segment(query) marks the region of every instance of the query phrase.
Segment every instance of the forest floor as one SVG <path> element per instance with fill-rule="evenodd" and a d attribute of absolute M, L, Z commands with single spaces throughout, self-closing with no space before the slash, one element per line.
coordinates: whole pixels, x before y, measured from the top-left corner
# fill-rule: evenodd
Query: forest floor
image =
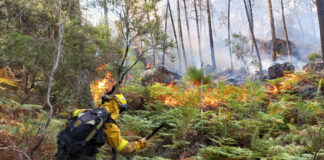
<path fill-rule="evenodd" d="M 274 80 L 249 82 L 241 86 L 235 86 L 220 82 L 216 85 L 203 85 L 203 107 L 201 107 L 201 87 L 183 79 L 175 84 L 166 85 L 158 83 L 149 87 L 137 86 L 137 91 L 125 91 L 129 94 L 144 98 L 145 104 L 142 108 L 132 109 L 122 115 L 118 122 L 126 139 L 133 140 L 149 135 L 151 131 L 163 122 L 167 122 L 169 126 L 161 130 L 149 147 L 130 156 L 134 159 L 240 159 L 253 159 L 257 158 L 264 159 L 324 159 L 324 120 L 324 74 L 293 73 Z M 0 149 L 0 159 L 7 160 L 24 158 L 23 154 L 13 151 L 8 152 L 3 149 L 10 147 L 29 152 L 31 144 L 35 141 L 35 135 L 45 121 L 47 113 L 42 106 L 30 104 L 20 104 L 16 99 L 3 96 L 0 100 Z M 52 159 L 56 151 L 56 136 L 66 123 L 67 117 L 62 113 L 54 116 L 46 133 L 45 140 L 35 154 L 34 159 Z M 97 159 L 106 159 L 111 157 L 111 150 L 108 145 L 100 149 Z M 10 90 L 10 86 L 2 84 L 1 91 Z M 127 159 L 119 154 L 119 159 Z M 128 86 L 131 88 L 136 86 Z"/>

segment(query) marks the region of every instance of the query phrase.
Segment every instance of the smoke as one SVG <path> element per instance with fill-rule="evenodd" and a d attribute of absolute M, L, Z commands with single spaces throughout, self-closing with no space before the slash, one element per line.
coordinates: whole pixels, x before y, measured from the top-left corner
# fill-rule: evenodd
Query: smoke
<path fill-rule="evenodd" d="M 308 55 L 312 52 L 318 52 L 320 48 L 318 20 L 316 10 L 316 6 L 309 1 L 297 0 L 296 5 L 293 0 L 284 2 L 285 8 L 285 15 L 289 38 L 290 41 L 296 44 L 299 55 L 296 57 L 292 57 L 292 61 L 296 69 L 300 69 L 306 64 Z M 214 43 L 215 57 L 216 57 L 217 73 L 230 68 L 230 57 L 228 49 L 225 45 L 225 40 L 227 37 L 227 4 L 228 0 L 211 0 L 212 27 Z M 181 6 L 181 20 L 186 53 L 188 64 L 200 68 L 199 50 L 194 10 L 193 5 L 193 1 L 187 1 L 188 14 L 191 39 L 191 44 L 190 46 L 187 30 L 184 9 L 182 0 L 180 0 Z M 271 38 L 271 32 L 267 2 L 266 4 L 264 0 L 255 0 L 253 6 L 253 13 L 254 31 L 257 39 L 268 42 Z M 231 33 L 238 33 L 250 37 L 249 29 L 243 1 L 231 1 Z M 205 1 L 202 1 L 202 7 L 201 18 L 200 26 L 201 44 L 201 49 L 204 65 L 205 66 L 212 64 L 207 21 L 207 13 L 205 7 Z M 277 38 L 284 39 L 283 28 L 281 14 L 280 1 L 272 1 L 274 18 L 275 22 Z M 165 61 L 165 66 L 174 71 L 180 72 L 179 68 L 179 58 L 183 64 L 185 63 L 181 52 L 181 57 L 177 57 L 177 50 L 174 48 L 168 50 L 168 54 Z M 103 20 L 103 9 L 97 8 L 85 10 L 83 15 L 87 15 L 89 20 L 95 25 L 99 24 L 99 20 Z M 179 43 L 179 49 L 181 50 L 178 26 L 177 9 L 175 0 L 170 0 L 172 12 Z M 158 14 L 164 18 L 167 0 L 162 0 L 158 5 Z M 268 57 L 269 53 L 265 53 L 262 57 L 263 69 L 267 69 L 272 63 Z M 168 16 L 167 35 L 174 40 L 173 31 L 170 16 Z M 243 65 L 240 61 L 236 60 L 233 54 L 234 65 L 235 69 L 240 69 Z M 113 13 L 109 13 L 109 22 L 111 26 L 116 18 Z M 157 64 L 162 63 L 162 52 L 160 52 Z M 251 73 L 257 69 L 250 67 Z M 284 62 L 283 60 L 277 60 L 278 64 Z M 164 21 L 162 17 L 162 25 Z"/>

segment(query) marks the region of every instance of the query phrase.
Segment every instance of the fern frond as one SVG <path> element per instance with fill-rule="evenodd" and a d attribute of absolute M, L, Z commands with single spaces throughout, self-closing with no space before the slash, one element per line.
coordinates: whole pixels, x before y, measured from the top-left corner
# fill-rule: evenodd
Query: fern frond
<path fill-rule="evenodd" d="M 0 78 L 0 85 L 3 84 L 9 85 L 14 87 L 18 87 L 18 83 L 12 80 L 3 78 Z"/>

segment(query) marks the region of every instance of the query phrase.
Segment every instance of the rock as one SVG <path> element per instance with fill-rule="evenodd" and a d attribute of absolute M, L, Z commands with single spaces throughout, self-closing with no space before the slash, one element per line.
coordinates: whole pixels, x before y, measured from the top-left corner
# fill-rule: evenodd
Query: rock
<path fill-rule="evenodd" d="M 277 78 L 282 77 L 286 74 L 289 74 L 294 73 L 295 67 L 291 64 L 292 63 L 286 62 L 282 64 L 276 63 L 272 65 L 268 68 L 268 75 L 269 79 L 273 79 Z"/>
<path fill-rule="evenodd" d="M 170 71 L 166 68 L 163 66 L 159 66 L 145 71 L 143 74 L 142 85 L 145 86 L 149 86 L 154 84 L 155 83 L 159 83 L 170 84 L 172 81 L 179 80 L 182 78 L 180 75 L 174 72 Z"/>
<path fill-rule="evenodd" d="M 324 71 L 324 63 L 321 61 L 316 61 L 314 62 L 310 62 L 303 67 L 303 70 L 306 72 L 320 72 Z"/>
<path fill-rule="evenodd" d="M 277 53 L 277 59 L 280 59 L 285 60 L 288 55 L 288 49 L 286 43 L 286 41 L 281 39 L 276 39 L 277 47 L 276 45 Z M 272 47 L 272 40 L 266 42 L 259 40 L 258 39 L 258 44 L 260 48 L 260 51 L 267 54 L 267 55 L 271 55 Z M 289 42 L 290 48 L 291 56 L 293 56 L 297 57 L 298 53 L 298 51 L 296 46 L 293 42 Z"/>
<path fill-rule="evenodd" d="M 139 94 L 126 93 L 125 96 L 127 100 L 128 105 L 129 107 L 130 105 L 129 110 L 144 110 L 145 101 L 143 96 Z"/>

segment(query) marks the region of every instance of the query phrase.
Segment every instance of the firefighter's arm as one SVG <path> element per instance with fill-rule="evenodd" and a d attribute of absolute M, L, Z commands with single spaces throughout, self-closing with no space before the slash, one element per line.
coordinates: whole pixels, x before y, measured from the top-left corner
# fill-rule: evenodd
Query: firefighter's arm
<path fill-rule="evenodd" d="M 141 140 L 134 142 L 129 142 L 125 139 L 121 137 L 120 129 L 119 129 L 117 125 L 110 123 L 105 123 L 106 129 L 104 129 L 105 134 L 106 132 L 107 138 L 107 143 L 113 148 L 117 151 L 122 154 L 126 154 L 131 153 L 135 151 L 146 147 L 146 142 L 142 140 Z"/>

